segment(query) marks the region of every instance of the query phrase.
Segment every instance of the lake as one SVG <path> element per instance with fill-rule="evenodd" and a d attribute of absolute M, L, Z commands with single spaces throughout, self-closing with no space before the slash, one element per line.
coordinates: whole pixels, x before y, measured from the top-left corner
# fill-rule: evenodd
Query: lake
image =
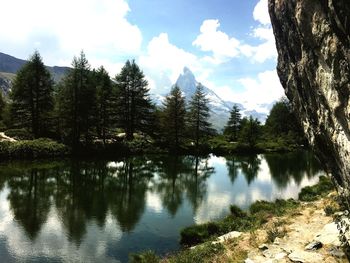
<path fill-rule="evenodd" d="M 182 228 L 222 217 L 228 214 L 230 204 L 235 204 L 244 209 L 248 209 L 250 204 L 257 200 L 265 200 L 272 201 L 278 198 L 297 198 L 299 192 L 302 187 L 317 183 L 319 175 L 323 174 L 319 164 L 310 152 L 298 152 L 285 154 L 239 155 L 224 158 L 212 155 L 198 158 L 191 156 L 141 156 L 124 158 L 113 160 L 71 160 L 44 162 L 20 162 L 0 163 L 0 258 L 2 262 L 127 262 L 129 253 L 151 249 L 162 255 L 179 249 L 179 233 Z"/>

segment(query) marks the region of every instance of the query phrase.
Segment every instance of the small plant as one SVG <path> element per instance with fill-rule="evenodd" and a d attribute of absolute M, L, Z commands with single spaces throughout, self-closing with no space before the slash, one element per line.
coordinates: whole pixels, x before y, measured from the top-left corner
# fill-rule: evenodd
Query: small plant
<path fill-rule="evenodd" d="M 241 210 L 238 206 L 234 205 L 231 205 L 230 208 L 231 215 L 234 217 L 240 217 L 242 218 L 247 216 L 247 213 Z"/>
<path fill-rule="evenodd" d="M 338 209 L 335 207 L 331 205 L 326 205 L 324 209 L 324 211 L 326 215 L 326 216 L 330 216 L 334 214 Z"/>
<path fill-rule="evenodd" d="M 299 195 L 299 200 L 304 201 L 314 201 L 318 199 L 319 197 L 323 197 L 327 195 L 330 192 L 334 190 L 334 186 L 330 178 L 325 176 L 320 176 L 319 181 L 319 183 L 313 186 L 308 186 L 302 189 Z"/>
<path fill-rule="evenodd" d="M 192 262 L 201 263 L 205 263 L 214 262 L 214 259 L 219 256 L 223 254 L 224 250 L 225 250 L 223 245 L 219 243 L 217 244 L 211 244 L 210 242 L 199 246 L 193 249 L 185 250 L 182 251 L 172 257 L 169 258 L 168 262 L 173 263 L 194 263 Z"/>
<path fill-rule="evenodd" d="M 135 254 L 130 254 L 129 257 L 129 262 L 132 263 L 156 263 L 160 262 L 160 257 L 159 257 L 152 251 L 146 251 L 141 253 Z"/>
<path fill-rule="evenodd" d="M 273 222 L 271 227 L 267 229 L 267 238 L 269 242 L 273 243 L 277 237 L 281 238 L 285 236 L 286 234 L 286 228 L 283 226 L 280 225 L 283 224 L 278 221 L 274 221 L 276 222 Z"/>

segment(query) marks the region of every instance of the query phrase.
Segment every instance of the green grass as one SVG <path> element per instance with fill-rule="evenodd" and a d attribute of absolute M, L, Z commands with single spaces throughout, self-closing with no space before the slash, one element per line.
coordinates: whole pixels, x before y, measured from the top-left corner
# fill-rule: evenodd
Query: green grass
<path fill-rule="evenodd" d="M 313 186 L 308 186 L 303 188 L 299 194 L 299 200 L 304 201 L 314 201 L 322 197 L 324 197 L 332 191 L 336 189 L 335 188 L 330 178 L 325 176 L 320 176 L 319 181 L 319 183 Z"/>
<path fill-rule="evenodd" d="M 152 251 L 146 251 L 136 254 L 130 254 L 129 257 L 129 263 L 156 263 L 160 262 L 160 257 L 159 257 Z"/>
<path fill-rule="evenodd" d="M 251 205 L 249 213 L 244 212 L 236 206 L 232 205 L 230 208 L 232 214 L 219 221 L 190 226 L 183 229 L 180 233 L 181 238 L 180 242 L 182 245 L 187 247 L 202 243 L 214 239 L 219 236 L 227 233 L 231 231 L 238 231 L 243 232 L 250 231 L 259 227 L 263 224 L 267 222 L 268 218 L 275 216 L 281 216 L 298 207 L 299 202 L 292 199 L 287 200 L 277 200 L 274 202 L 258 201 Z"/>
<path fill-rule="evenodd" d="M 206 243 L 195 248 L 196 249 L 183 250 L 173 256 L 172 256 L 168 258 L 168 262 L 173 263 L 206 263 L 213 262 L 214 258 L 218 257 L 224 253 L 225 249 L 223 245 L 219 243 L 217 244 Z"/>

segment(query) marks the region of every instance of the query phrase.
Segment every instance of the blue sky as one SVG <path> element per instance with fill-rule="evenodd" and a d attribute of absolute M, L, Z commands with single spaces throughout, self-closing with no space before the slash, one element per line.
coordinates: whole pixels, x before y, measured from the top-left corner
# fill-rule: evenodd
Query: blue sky
<path fill-rule="evenodd" d="M 0 0 L 2 11 L 0 23 L 8 26 L 0 28 L 0 51 L 21 58 L 27 58 L 37 48 L 47 65 L 70 65 L 72 58 L 83 49 L 93 67 L 104 65 L 112 76 L 116 75 L 127 59 L 135 59 L 146 75 L 152 93 L 167 93 L 185 65 L 190 68 L 200 82 L 212 89 L 220 96 L 226 100 L 243 103 L 248 109 L 266 110 L 262 105 L 279 99 L 283 94 L 275 69 L 277 56 L 271 27 L 267 10 L 267 0 L 206 0 L 202 1 L 188 0 L 171 1 L 167 0 L 50 0 Z"/>

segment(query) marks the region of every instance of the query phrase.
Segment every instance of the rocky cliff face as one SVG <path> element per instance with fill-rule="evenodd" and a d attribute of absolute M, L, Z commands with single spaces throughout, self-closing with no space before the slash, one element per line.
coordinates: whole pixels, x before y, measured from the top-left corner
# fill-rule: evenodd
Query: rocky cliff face
<path fill-rule="evenodd" d="M 350 82 L 350 0 L 269 0 L 269 10 L 275 36 L 278 53 L 278 74 L 288 97 L 292 102 L 302 121 L 306 133 L 311 143 L 315 147 L 327 169 L 334 177 L 344 195 L 349 197 L 350 181 L 350 107 L 349 102 Z"/>

